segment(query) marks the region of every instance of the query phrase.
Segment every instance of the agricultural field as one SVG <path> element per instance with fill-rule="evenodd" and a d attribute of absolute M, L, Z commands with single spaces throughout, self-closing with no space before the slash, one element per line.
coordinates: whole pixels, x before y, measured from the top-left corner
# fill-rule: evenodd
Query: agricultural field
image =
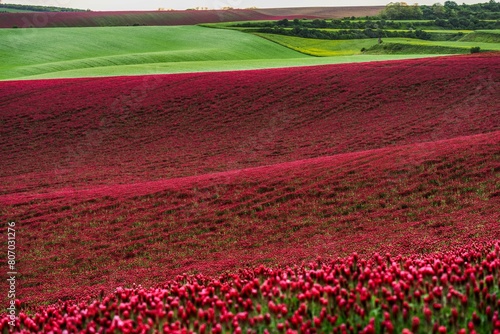
<path fill-rule="evenodd" d="M 106 67 L 123 67 L 122 74 L 127 74 L 128 66 L 133 65 L 139 66 L 144 65 L 185 63 L 207 61 L 225 61 L 264 60 L 301 58 L 300 54 L 253 36 L 229 31 L 219 31 L 215 33 L 210 29 L 193 26 L 179 26 L 175 27 L 115 27 L 93 28 L 57 28 L 32 30 L 12 29 L 0 30 L 1 40 L 1 51 L 3 74 L 1 79 L 47 75 L 55 72 L 76 71 L 78 76 L 85 76 L 85 70 L 98 68 L 100 75 L 106 75 Z M 27 52 L 29 48 L 34 48 L 34 52 Z"/>
<path fill-rule="evenodd" d="M 269 21 L 248 21 L 211 23 L 204 26 L 222 29 L 231 29 L 259 36 L 307 55 L 323 57 L 366 55 L 436 55 L 474 53 L 479 52 L 498 51 L 500 43 L 497 32 L 500 27 L 500 8 L 495 1 L 486 4 L 460 5 L 453 2 L 446 2 L 445 5 L 422 6 L 414 5 L 410 6 L 405 3 L 390 3 L 374 15 L 362 18 L 354 16 L 350 17 L 322 19 L 318 18 L 314 19 L 300 18 Z"/>
<path fill-rule="evenodd" d="M 481 48 L 481 50 L 488 51 L 500 51 L 500 43 L 493 43 L 479 42 L 475 40 L 470 42 L 466 41 L 458 41 L 454 42 L 446 41 L 428 41 L 411 39 L 395 38 L 388 38 L 384 40 L 386 40 L 388 44 L 397 43 L 408 45 L 417 45 L 423 48 L 428 47 L 439 47 L 460 48 L 469 51 L 471 47 L 477 46 Z"/>
<path fill-rule="evenodd" d="M 463 38 L 457 41 L 432 41 L 410 38 L 397 38 L 391 37 L 382 39 L 382 44 L 378 43 L 377 39 L 373 38 L 345 39 L 335 40 L 311 38 L 256 32 L 254 34 L 296 51 L 309 55 L 321 57 L 329 57 L 353 55 L 373 55 L 377 54 L 389 56 L 396 54 L 406 55 L 410 58 L 415 57 L 420 54 L 429 56 L 433 55 L 462 54 L 470 53 L 472 48 L 478 47 L 483 51 L 500 51 L 500 43 L 497 34 L 473 32 L 465 33 Z"/>
<path fill-rule="evenodd" d="M 425 333 L 431 328 L 492 330 L 496 326 L 500 263 L 499 184 L 500 103 L 498 89 L 500 63 L 496 53 L 382 62 L 236 72 L 178 74 L 174 75 L 1 82 L 0 87 L 2 157 L 6 156 L 0 175 L 3 186 L 0 198 L 2 220 L 19 222 L 17 228 L 20 260 L 19 308 L 24 309 L 16 323 L 28 332 L 61 328 L 74 331 L 90 328 L 112 328 L 126 332 L 158 329 L 168 333 L 182 328 L 196 332 L 257 331 L 383 332 L 389 328 Z M 6 316 L 0 322 L 5 330 L 9 327 Z"/>
<path fill-rule="evenodd" d="M 308 8 L 201 10 L 142 12 L 70 12 L 0 13 L 0 111 L 0 230 L 7 250 L 0 264 L 6 279 L 1 287 L 0 333 L 336 333 L 341 334 L 500 333 L 500 47 L 497 3 L 455 6 L 448 1 L 440 12 L 431 6 Z M 69 8 L 34 6 L 38 10 L 73 10 Z M 20 19 L 33 25 L 12 28 Z M 407 18 L 391 19 L 406 11 Z"/>
<path fill-rule="evenodd" d="M 267 20 L 277 20 L 285 18 L 292 19 L 297 18 L 304 19 L 313 19 L 317 18 L 326 19 L 339 18 L 355 16 L 371 16 L 376 15 L 382 10 L 383 6 L 330 7 L 275 8 L 257 9 L 209 10 L 196 11 L 198 10 L 155 11 L 119 12 L 80 11 L 73 9 L 61 8 L 57 11 L 54 7 L 28 9 L 23 6 L 14 6 L 15 8 L 0 4 L 0 28 L 11 28 L 15 26 L 20 28 L 73 27 L 91 27 L 145 25 L 152 26 L 196 25 L 202 23 Z"/>
<path fill-rule="evenodd" d="M 254 11 L 267 15 L 278 17 L 297 17 L 299 18 L 310 17 L 326 19 L 350 17 L 355 16 L 353 17 L 375 16 L 385 7 L 383 6 L 354 6 L 352 7 L 324 7 L 280 8 L 258 8 Z"/>
<path fill-rule="evenodd" d="M 201 23 L 250 20 L 271 20 L 279 18 L 248 10 L 238 10 L 236 11 L 168 11 L 140 12 L 60 12 L 38 13 L 5 13 L 0 16 L 0 28 L 45 28 L 68 27 L 94 27 L 146 25 L 152 26 L 195 25 Z"/>
<path fill-rule="evenodd" d="M 364 7 L 343 7 L 299 8 L 263 9 L 206 10 L 146 11 L 130 12 L 85 12 L 66 12 L 28 13 L 21 9 L 22 14 L 17 14 L 15 9 L 4 8 L 0 7 L 0 24 L 0 28 L 11 28 L 15 26 L 20 28 L 73 27 L 91 27 L 140 25 L 157 26 L 194 25 L 202 23 L 266 20 L 277 20 L 285 18 L 310 18 L 338 18 L 354 16 L 368 16 L 375 15 L 384 7 L 380 6 L 366 6 Z M 1 13 L 3 11 L 8 13 Z"/>
<path fill-rule="evenodd" d="M 294 9 L 270 10 L 183 11 L 149 12 L 71 12 L 35 13 L 38 22 L 45 21 L 48 28 L 12 29 L 0 29 L 0 55 L 3 61 L 0 67 L 0 80 L 92 77 L 199 72 L 210 72 L 303 66 L 417 58 L 475 52 L 500 51 L 497 29 L 477 30 L 453 29 L 435 26 L 436 22 L 427 20 L 398 20 L 394 21 L 319 19 L 312 14 L 317 13 L 318 8 L 310 8 L 303 13 L 311 13 L 311 18 L 296 18 Z M 7 27 L 16 26 L 7 14 L 3 14 L 1 22 Z M 476 20 L 474 24 L 479 27 L 499 25 L 487 20 Z M 385 24 L 384 29 L 371 29 L 380 24 Z M 346 8 L 339 8 L 337 12 L 347 14 Z M 325 24 L 344 28 L 324 28 Z M 84 21 L 75 24 L 72 18 Z M 287 14 L 289 19 L 282 18 Z"/>
<path fill-rule="evenodd" d="M 385 44 L 379 46 L 376 40 L 368 38 L 363 39 L 341 40 L 329 40 L 306 38 L 291 36 L 286 36 L 274 34 L 256 33 L 255 35 L 304 54 L 319 57 L 328 57 L 355 56 L 354 59 L 362 57 L 368 60 L 370 55 L 374 54 L 378 54 L 387 60 L 391 59 L 396 52 L 389 47 L 399 46 L 397 53 L 404 57 L 411 58 L 420 56 L 425 57 L 433 55 L 454 54 L 459 54 L 470 53 L 470 47 L 465 46 L 459 47 L 444 47 L 439 43 L 429 43 L 425 44 L 409 39 L 384 39 Z"/>
<path fill-rule="evenodd" d="M 184 26 L 166 27 L 111 27 L 77 28 L 23 29 L 0 29 L 0 55 L 2 59 L 0 79 L 31 79 L 152 74 L 238 70 L 298 66 L 408 58 L 416 57 L 412 55 L 381 56 L 377 55 L 368 55 L 358 58 L 342 58 L 332 57 L 324 58 L 312 57 L 256 36 L 236 31 L 216 29 L 196 26 Z"/>
<path fill-rule="evenodd" d="M 453 54 L 461 54 L 484 51 L 500 51 L 500 45 L 498 21 L 494 22 L 476 20 L 475 26 L 491 28 L 486 30 L 469 30 L 461 28 L 452 29 L 436 26 L 437 22 L 444 25 L 449 24 L 445 21 L 411 20 L 403 20 L 387 21 L 378 19 L 362 20 L 320 20 L 294 19 L 293 21 L 284 19 L 277 21 L 254 21 L 213 23 L 203 25 L 211 28 L 235 30 L 255 35 L 304 54 L 319 57 L 324 57 L 370 55 L 405 55 L 409 57 Z"/>

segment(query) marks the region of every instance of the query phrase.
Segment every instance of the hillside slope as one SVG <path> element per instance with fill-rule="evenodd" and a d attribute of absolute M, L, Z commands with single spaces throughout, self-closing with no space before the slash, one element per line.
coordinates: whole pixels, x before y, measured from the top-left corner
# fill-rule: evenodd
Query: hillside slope
<path fill-rule="evenodd" d="M 184 272 L 214 275 L 260 264 L 274 265 L 295 264 L 318 257 L 331 258 L 356 251 L 366 255 L 376 252 L 399 254 L 424 254 L 466 244 L 474 240 L 494 240 L 500 238 L 499 188 L 500 154 L 500 131 L 492 133 L 434 142 L 352 153 L 249 169 L 182 178 L 130 184 L 89 187 L 81 190 L 66 189 L 40 194 L 9 194 L 0 196 L 2 220 L 17 222 L 19 252 L 24 254 L 18 268 L 23 280 L 18 291 L 24 302 L 35 303 L 95 296 L 101 288 L 109 291 L 117 286 L 137 284 L 152 286 Z"/>
<path fill-rule="evenodd" d="M 0 29 L 0 80 L 95 77 L 200 72 L 206 72 L 268 68 L 280 68 L 338 63 L 371 61 L 422 57 L 422 55 L 361 55 L 354 57 L 311 57 L 255 36 L 236 31 L 225 30 L 194 26 L 158 26 L 152 27 L 129 27 L 60 28 L 42 29 Z"/>
<path fill-rule="evenodd" d="M 254 10 L 265 15 L 278 16 L 299 16 L 300 18 L 310 16 L 327 19 L 341 18 L 355 16 L 355 17 L 374 16 L 386 7 L 384 6 L 353 6 L 351 7 L 312 7 L 270 8 L 256 9 Z"/>
<path fill-rule="evenodd" d="M 338 18 L 356 16 L 376 15 L 384 6 L 364 7 L 324 7 L 257 9 L 211 10 L 159 11 L 90 12 L 70 13 L 66 12 L 42 13 L 0 13 L 0 28 L 11 28 L 15 26 L 22 28 L 67 27 L 93 27 L 139 25 L 171 25 L 192 25 L 204 23 L 262 20 L 277 20 L 285 18 L 291 19 L 298 18 Z"/>
<path fill-rule="evenodd" d="M 156 65 L 210 61 L 231 61 L 305 58 L 304 55 L 273 43 L 251 35 L 233 31 L 212 29 L 194 26 L 178 26 L 174 27 L 135 27 L 69 28 L 37 29 L 28 32 L 20 29 L 0 30 L 2 66 L 3 70 L 0 75 L 0 79 L 4 79 L 58 73 L 71 70 L 95 69 L 104 74 L 107 67 L 123 67 L 148 64 L 152 66 Z"/>
<path fill-rule="evenodd" d="M 1 82 L 0 87 L 0 155 L 4 158 L 0 170 L 0 219 L 18 222 L 20 293 L 23 301 L 32 304 L 82 297 L 133 283 L 151 286 L 184 272 L 214 275 L 264 263 L 270 265 L 294 264 L 321 256 L 331 258 L 357 251 L 362 254 L 381 252 L 422 254 L 475 241 L 500 239 L 499 193 L 500 143 L 499 57 L 494 54 L 379 63 L 372 63 L 275 70 L 121 78 Z"/>
<path fill-rule="evenodd" d="M 211 23 L 241 21 L 282 19 L 284 17 L 265 14 L 252 10 L 206 10 L 201 11 L 193 10 L 188 10 L 184 11 L 134 11 L 108 12 L 104 11 L 88 12 L 63 12 L 41 13 L 0 13 L 0 28 L 12 28 L 15 26 L 21 28 L 70 27 L 91 27 L 124 26 L 140 25 L 157 26 L 195 25 L 202 23 Z M 313 19 L 314 16 L 305 15 Z"/>
<path fill-rule="evenodd" d="M 480 30 L 466 35 L 459 41 L 468 42 L 491 43 L 500 43 L 500 31 L 498 30 Z"/>
<path fill-rule="evenodd" d="M 500 130 L 499 59 L 497 55 L 478 55 L 376 63 L 370 63 L 256 71 L 94 79 L 2 82 L 0 86 L 0 155 L 10 158 L 3 162 L 0 172 L 4 193 L 56 187 L 84 187 L 89 185 L 125 183 L 203 174 L 259 166 L 342 153 L 437 140 Z"/>

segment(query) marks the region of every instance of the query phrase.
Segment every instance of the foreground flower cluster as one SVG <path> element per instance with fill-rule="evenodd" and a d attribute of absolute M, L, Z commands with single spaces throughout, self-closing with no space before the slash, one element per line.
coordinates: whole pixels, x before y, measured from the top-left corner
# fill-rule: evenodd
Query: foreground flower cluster
<path fill-rule="evenodd" d="M 176 280 L 154 289 L 145 289 L 139 286 L 129 289 L 119 288 L 112 294 L 89 303 L 62 302 L 57 305 L 41 309 L 34 315 L 18 314 L 15 331 L 29 332 L 142 333 L 153 332 L 176 333 L 221 333 L 225 332 L 244 333 L 318 333 L 500 333 L 500 274 L 500 240 L 486 245 L 473 244 L 468 247 L 421 257 L 413 256 L 407 257 L 375 254 L 368 260 L 362 259 L 355 253 L 348 257 L 328 262 L 319 261 L 299 267 L 276 269 L 262 267 L 212 279 L 201 276 L 179 276 Z M 4 333 L 12 329 L 4 315 L 0 320 L 0 327 Z"/>

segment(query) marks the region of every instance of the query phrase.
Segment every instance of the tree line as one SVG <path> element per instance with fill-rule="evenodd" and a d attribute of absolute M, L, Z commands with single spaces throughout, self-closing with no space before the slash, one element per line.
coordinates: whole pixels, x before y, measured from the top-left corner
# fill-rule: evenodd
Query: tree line
<path fill-rule="evenodd" d="M 417 5 L 419 4 L 409 5 L 404 2 L 389 3 L 379 15 L 381 19 L 400 20 L 423 19 L 423 20 L 452 19 L 457 18 L 487 20 L 496 20 L 500 19 L 500 4 L 493 0 L 488 1 L 490 2 L 477 4 L 465 4 L 459 5 L 454 1 L 445 1 L 444 5 L 440 3 L 436 3 L 432 5 Z"/>
<path fill-rule="evenodd" d="M 338 40 L 357 39 L 390 37 L 409 38 L 414 38 L 426 40 L 430 40 L 432 38 L 432 34 L 426 32 L 421 30 L 407 31 L 388 31 L 380 29 L 374 29 L 354 30 L 356 29 L 333 31 L 324 31 L 315 29 L 311 29 L 299 27 L 295 27 L 291 29 L 287 29 L 280 27 L 274 27 L 272 28 L 268 27 L 255 30 L 253 31 L 255 32 L 277 34 L 296 37 L 333 40 Z M 455 34 L 459 35 L 460 33 Z"/>
<path fill-rule="evenodd" d="M 20 10 L 38 12 L 80 12 L 89 11 L 91 10 L 86 10 L 71 8 L 62 7 L 48 6 L 31 5 L 9 4 L 4 4 L 0 3 L 0 11 L 3 9 L 1 8 Z"/>
<path fill-rule="evenodd" d="M 345 20 L 322 20 L 316 19 L 311 21 L 295 19 L 292 21 L 285 19 L 278 21 L 254 22 L 248 22 L 235 24 L 234 27 L 263 28 L 297 28 L 297 27 L 309 29 L 344 29 L 348 30 L 361 29 L 394 29 L 415 30 L 425 28 L 430 29 L 440 27 L 450 29 L 466 29 L 470 30 L 489 29 L 500 29 L 500 21 L 487 21 L 476 18 L 455 17 L 448 19 L 422 20 L 418 21 L 404 22 L 395 20 L 377 19 L 370 18 L 366 20 L 355 20 L 349 19 Z"/>

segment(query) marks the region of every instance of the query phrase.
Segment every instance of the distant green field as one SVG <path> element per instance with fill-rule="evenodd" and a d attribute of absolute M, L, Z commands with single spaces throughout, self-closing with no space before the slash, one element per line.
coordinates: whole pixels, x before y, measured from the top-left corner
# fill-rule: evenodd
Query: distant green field
<path fill-rule="evenodd" d="M 160 27 L 133 27 L 20 29 L 0 29 L 0 79 L 50 78 L 171 73 L 269 68 L 394 59 L 421 57 L 409 55 L 367 55 L 352 57 L 353 51 L 340 52 L 334 55 L 345 57 L 312 57 L 251 34 L 219 29 L 212 29 L 194 26 Z M 354 50 L 359 47 L 359 40 L 348 50 Z"/>
<path fill-rule="evenodd" d="M 53 78 L 69 78 L 92 77 L 108 76 L 139 75 L 167 74 L 180 73 L 232 71 L 273 68 L 279 68 L 349 63 L 395 60 L 430 57 L 436 55 L 425 55 L 421 54 L 409 55 L 393 54 L 387 55 L 374 54 L 370 55 L 366 55 L 323 57 L 313 57 L 282 59 L 248 60 L 218 61 L 197 61 L 165 63 L 110 66 L 89 68 L 48 73 L 40 75 L 29 76 L 16 78 L 18 80 L 46 79 Z"/>
<path fill-rule="evenodd" d="M 433 54 L 437 55 L 448 54 L 465 54 L 470 52 L 470 50 L 465 48 L 449 47 L 442 46 L 436 45 L 426 45 L 403 43 L 397 43 L 393 42 L 389 43 L 386 42 L 381 44 L 377 44 L 366 50 L 365 53 L 372 54 L 415 54 Z"/>
<path fill-rule="evenodd" d="M 0 30 L 1 79 L 40 75 L 53 75 L 57 72 L 100 68 L 104 73 L 106 67 L 118 67 L 122 66 L 184 62 L 249 60 L 307 58 L 304 55 L 252 35 L 232 31 L 211 29 L 194 26 L 176 27 L 124 27 L 25 29 L 6 29 Z"/>
<path fill-rule="evenodd" d="M 459 54 L 470 52 L 470 48 L 478 46 L 484 51 L 500 51 L 500 43 L 496 43 L 460 41 L 427 41 L 418 39 L 402 38 L 383 38 L 383 46 L 373 47 L 377 45 L 377 39 L 332 40 L 312 39 L 273 34 L 266 34 L 258 33 L 257 35 L 302 53 L 310 55 L 322 57 L 360 55 L 362 48 L 366 49 L 373 48 L 369 53 L 376 54 L 381 54 L 420 55 Z M 403 47 L 393 47 L 389 44 L 396 44 Z"/>
<path fill-rule="evenodd" d="M 14 9 L 10 8 L 6 8 L 0 7 L 0 13 L 25 13 L 34 12 L 30 10 Z"/>
<path fill-rule="evenodd" d="M 453 48 L 470 49 L 471 47 L 475 47 L 479 46 L 481 49 L 481 51 L 500 51 L 500 43 L 475 42 L 461 41 L 429 41 L 416 39 L 402 38 L 384 38 L 383 41 L 387 43 L 394 43 L 415 45 L 422 46 L 446 47 Z"/>
<path fill-rule="evenodd" d="M 467 35 L 460 39 L 460 42 L 472 42 L 493 43 L 500 43 L 500 30 L 478 30 L 471 34 Z"/>
<path fill-rule="evenodd" d="M 273 34 L 257 33 L 257 35 L 297 51 L 306 54 L 320 57 L 343 56 L 359 55 L 362 48 L 368 48 L 378 43 L 376 39 L 365 39 L 343 40 L 328 40 L 304 38 Z"/>

